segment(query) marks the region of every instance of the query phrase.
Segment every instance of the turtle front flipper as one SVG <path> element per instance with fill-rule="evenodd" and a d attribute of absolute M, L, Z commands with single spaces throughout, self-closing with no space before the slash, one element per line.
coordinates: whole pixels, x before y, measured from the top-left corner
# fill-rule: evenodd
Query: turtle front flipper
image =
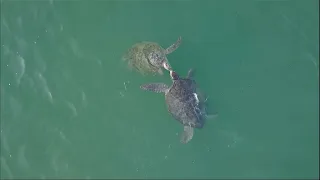
<path fill-rule="evenodd" d="M 182 134 L 181 133 L 180 142 L 184 144 L 188 143 L 193 137 L 194 131 L 194 129 L 190 126 L 186 126 L 188 125 L 184 126 L 184 130 Z"/>
<path fill-rule="evenodd" d="M 150 91 L 158 93 L 162 93 L 166 92 L 169 88 L 168 85 L 167 85 L 163 83 L 151 83 L 149 84 L 144 84 L 139 87 L 142 89 L 148 91 Z"/>
<path fill-rule="evenodd" d="M 181 43 L 181 35 L 176 42 L 170 46 L 165 50 L 165 54 L 169 54 L 176 50 L 180 45 Z"/>

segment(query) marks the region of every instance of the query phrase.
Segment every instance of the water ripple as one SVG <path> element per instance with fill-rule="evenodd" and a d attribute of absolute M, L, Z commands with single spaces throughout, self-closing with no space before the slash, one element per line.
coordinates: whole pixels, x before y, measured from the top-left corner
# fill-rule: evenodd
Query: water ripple
<path fill-rule="evenodd" d="M 66 101 L 66 103 L 69 109 L 71 109 L 72 113 L 72 118 L 77 116 L 78 115 L 77 110 L 73 103 L 72 103 L 68 101 Z"/>
<path fill-rule="evenodd" d="M 0 160 L 1 158 L 1 169 L 2 169 L 8 174 L 9 178 L 10 179 L 14 178 L 13 177 L 12 171 L 11 170 L 7 163 L 5 158 L 1 156 Z M 1 173 L 3 173 L 2 171 Z"/>
<path fill-rule="evenodd" d="M 37 74 L 36 72 L 36 79 L 39 90 L 40 88 L 42 92 L 47 99 L 50 103 L 53 103 L 53 98 L 49 88 L 47 84 L 47 82 L 45 78 L 42 74 L 38 72 Z"/>
<path fill-rule="evenodd" d="M 85 109 L 87 106 L 87 100 L 86 95 L 84 91 L 81 91 L 82 105 Z"/>
<path fill-rule="evenodd" d="M 19 69 L 17 69 L 15 75 L 16 75 L 16 79 L 18 84 L 19 85 L 21 81 L 21 79 L 25 73 L 25 62 L 24 58 L 19 55 L 17 55 L 17 60 L 19 65 L 18 66 Z"/>
<path fill-rule="evenodd" d="M 6 135 L 4 133 L 2 129 L 1 130 L 1 137 L 0 135 L 1 143 L 1 148 L 3 148 L 7 154 L 11 154 L 10 151 L 11 153 L 10 147 L 7 141 Z M 1 154 L 2 156 L 4 152 L 1 152 Z"/>
<path fill-rule="evenodd" d="M 26 147 L 26 145 L 25 144 L 21 146 L 18 151 L 18 165 L 19 165 L 21 169 L 28 170 L 29 170 L 30 166 L 27 159 L 26 158 L 25 153 Z"/>
<path fill-rule="evenodd" d="M 23 77 L 25 73 L 25 67 L 26 69 L 25 60 L 19 53 L 20 52 L 15 53 L 7 46 L 6 45 L 2 45 L 5 58 L 6 59 L 8 64 L 6 66 L 11 69 L 11 73 L 13 73 L 15 80 L 18 86 L 19 85 L 20 85 L 21 80 Z"/>

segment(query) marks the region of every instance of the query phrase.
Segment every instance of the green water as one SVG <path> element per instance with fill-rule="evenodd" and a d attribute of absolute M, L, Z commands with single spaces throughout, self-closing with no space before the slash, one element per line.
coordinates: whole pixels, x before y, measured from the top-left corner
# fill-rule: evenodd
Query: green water
<path fill-rule="evenodd" d="M 319 172 L 319 110 L 319 45 L 318 0 L 264 1 L 213 1 L 48 1 L 27 1 L 1 0 L 1 178 L 281 178 L 319 178 Z M 218 118 L 207 122 L 204 128 L 196 131 L 192 140 L 187 144 L 180 144 L 179 135 L 184 128 L 167 113 L 163 95 L 141 91 L 139 87 L 142 83 L 157 82 L 171 83 L 167 72 L 162 76 L 144 76 L 131 70 L 120 60 L 124 52 L 136 42 L 145 41 L 159 42 L 164 48 L 170 46 L 181 35 L 183 44 L 168 57 L 171 65 L 181 76 L 185 76 L 190 67 L 196 69 L 195 80 L 208 97 L 208 112 L 219 114 Z"/>

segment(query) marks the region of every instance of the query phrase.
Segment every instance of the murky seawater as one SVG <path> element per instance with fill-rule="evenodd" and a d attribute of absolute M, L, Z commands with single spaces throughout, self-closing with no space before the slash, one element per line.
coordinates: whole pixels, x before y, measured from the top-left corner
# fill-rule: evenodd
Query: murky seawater
<path fill-rule="evenodd" d="M 318 1 L 241 1 L 237 2 L 221 1 L 133 1 L 15 1 L 1 0 L 1 178 L 126 178 L 318 178 L 319 140 L 318 102 L 319 58 Z M 182 76 L 186 76 L 189 69 L 194 67 L 196 81 L 208 99 L 208 112 L 218 113 L 218 118 L 207 122 L 204 128 L 196 131 L 189 144 L 180 144 L 179 139 L 183 127 L 168 114 L 163 95 L 141 91 L 139 87 L 142 83 L 155 82 L 171 83 L 167 72 L 162 76 L 145 76 L 131 71 L 121 59 L 123 53 L 137 41 L 154 41 L 167 48 L 181 35 L 183 44 L 168 57 L 171 65 Z"/>

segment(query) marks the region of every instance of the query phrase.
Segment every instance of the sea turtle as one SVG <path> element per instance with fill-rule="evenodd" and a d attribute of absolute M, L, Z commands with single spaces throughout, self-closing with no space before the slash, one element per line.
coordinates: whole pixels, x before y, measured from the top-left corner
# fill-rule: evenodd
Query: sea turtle
<path fill-rule="evenodd" d="M 186 78 L 180 78 L 178 74 L 174 71 L 170 70 L 170 75 L 173 83 L 170 87 L 163 83 L 154 83 L 144 84 L 140 86 L 141 89 L 158 93 L 165 93 L 165 99 L 169 113 L 184 126 L 184 130 L 180 138 L 180 143 L 187 143 L 193 138 L 194 128 L 202 128 L 204 124 L 204 118 L 208 116 L 211 118 L 217 115 L 207 115 L 204 106 L 204 102 L 198 96 L 195 80 L 191 79 L 192 74 L 193 70 L 190 69 Z"/>
<path fill-rule="evenodd" d="M 123 58 L 124 61 L 128 61 L 128 66 L 129 64 L 130 69 L 134 68 L 141 73 L 144 74 L 152 73 L 154 75 L 158 73 L 158 74 L 163 75 L 163 71 L 162 71 L 161 67 L 163 67 L 167 70 L 171 70 L 171 67 L 166 56 L 166 55 L 171 53 L 177 49 L 180 46 L 181 42 L 181 37 L 179 37 L 177 41 L 166 49 L 162 48 L 158 43 L 145 41 L 134 44 L 126 53 Z"/>

